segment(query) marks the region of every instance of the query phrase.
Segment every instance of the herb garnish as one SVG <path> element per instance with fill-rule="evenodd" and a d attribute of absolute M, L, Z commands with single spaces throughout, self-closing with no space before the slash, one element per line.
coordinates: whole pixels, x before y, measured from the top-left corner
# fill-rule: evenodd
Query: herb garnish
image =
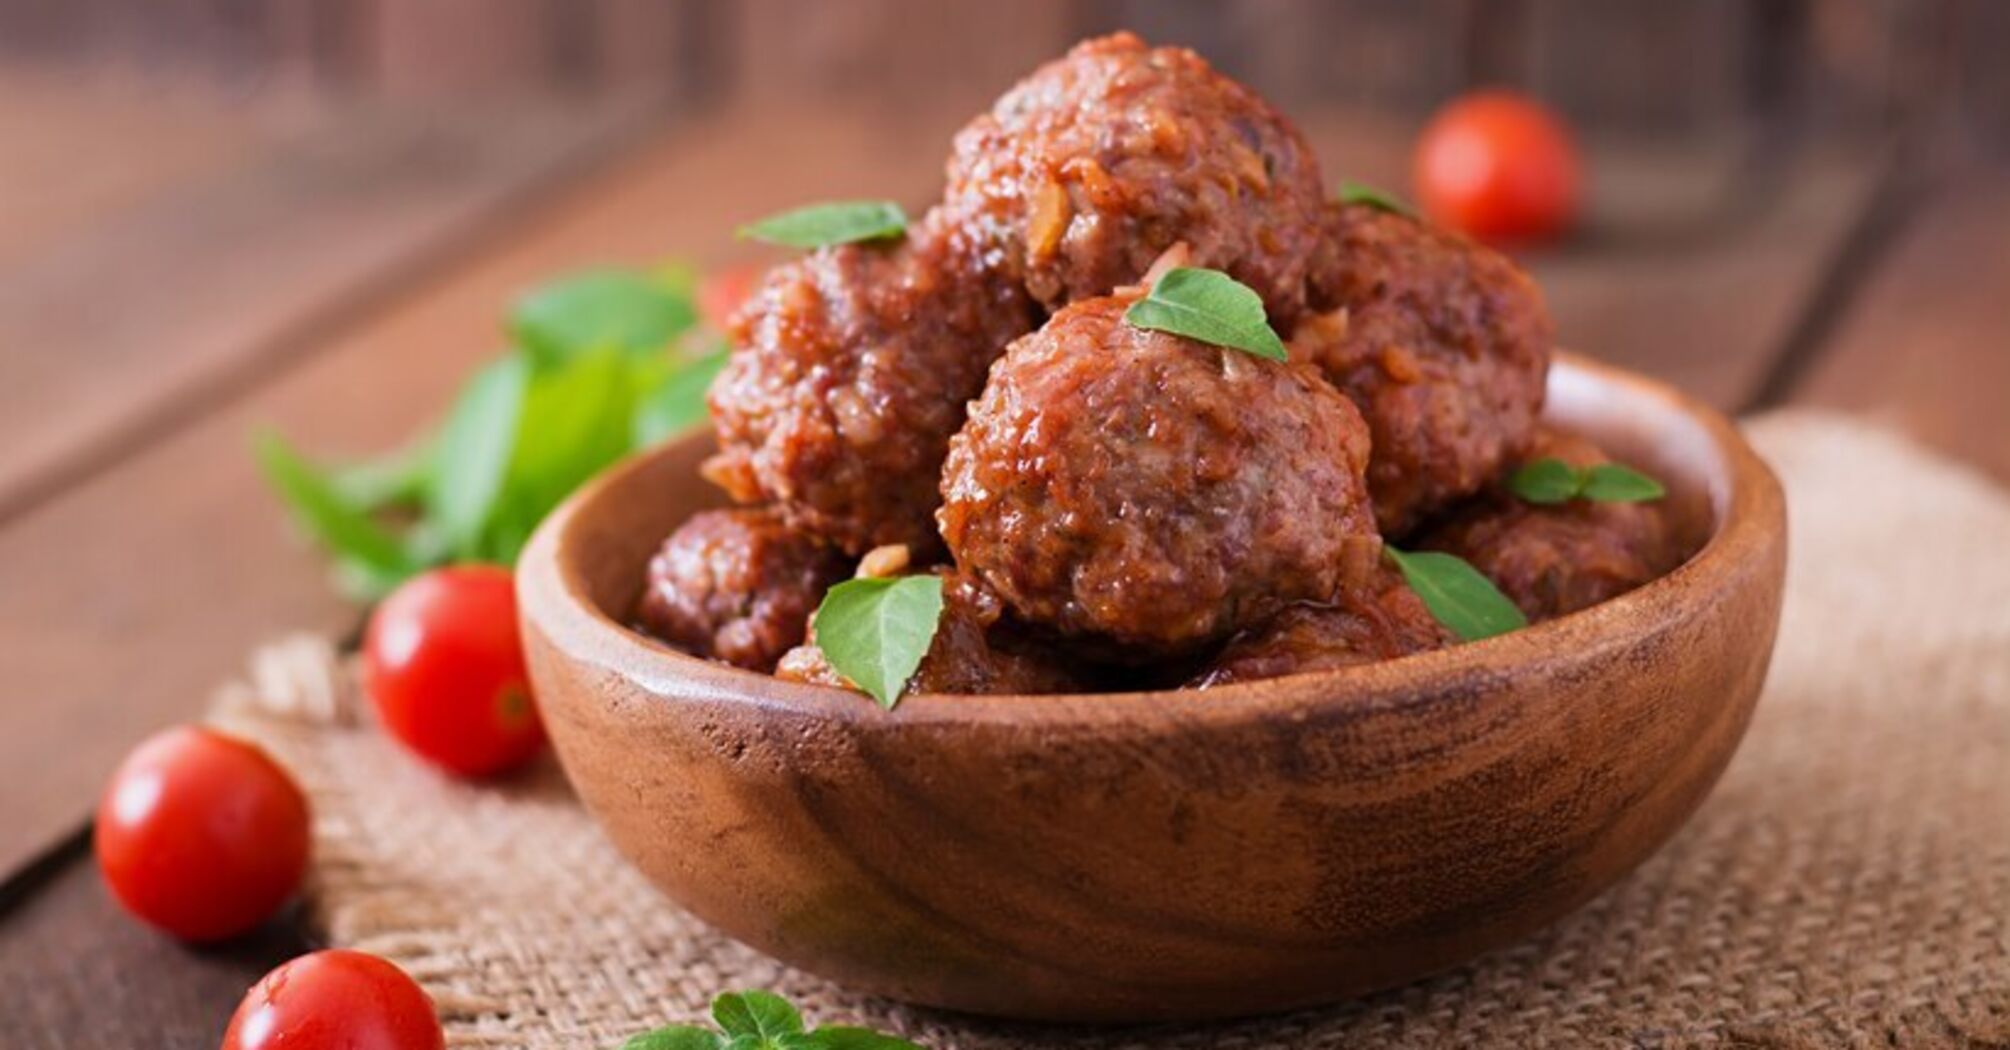
<path fill-rule="evenodd" d="M 1463 559 L 1447 553 L 1431 551 L 1406 552 L 1385 544 L 1383 550 L 1438 621 L 1464 641 L 1474 641 L 1526 627 L 1526 617 L 1491 581 Z"/>
<path fill-rule="evenodd" d="M 1577 497 L 1594 502 L 1640 502 L 1658 500 L 1666 495 L 1666 488 L 1653 477 L 1620 464 L 1609 462 L 1596 464 L 1588 468 L 1577 468 L 1559 459 L 1547 457 L 1523 465 L 1510 476 L 1508 483 L 1510 490 L 1527 502 L 1546 505 L 1560 504 Z"/>
<path fill-rule="evenodd" d="M 882 200 L 862 200 L 816 204 L 776 214 L 738 228 L 737 237 L 805 249 L 894 237 L 903 234 L 909 221 L 898 203 Z"/>
<path fill-rule="evenodd" d="M 1355 181 L 1343 181 L 1338 188 L 1338 199 L 1345 204 L 1364 204 L 1389 212 L 1414 218 L 1414 210 L 1392 194 L 1368 184 Z"/>
<path fill-rule="evenodd" d="M 846 1026 L 823 1026 L 805 1032 L 800 1012 L 786 1000 L 764 990 L 722 994 L 713 1001 L 712 1014 L 719 1031 L 692 1025 L 673 1025 L 638 1035 L 621 1044 L 620 1050 L 925 1050 L 915 1043 L 860 1027 Z"/>
<path fill-rule="evenodd" d="M 1275 360 L 1289 360 L 1285 345 L 1268 323 L 1261 298 L 1256 292 L 1221 271 L 1183 266 L 1166 272 L 1157 280 L 1147 296 L 1130 304 L 1123 319 L 1134 327 L 1165 332 Z"/>
<path fill-rule="evenodd" d="M 891 710 L 932 644 L 943 607 L 943 579 L 933 574 L 902 577 L 853 579 L 836 585 L 827 592 L 812 619 L 815 642 L 835 670 Z"/>
<path fill-rule="evenodd" d="M 258 437 L 257 460 L 301 527 L 334 556 L 337 581 L 359 599 L 379 597 L 411 575 L 451 559 L 509 564 L 540 519 L 581 482 L 629 451 L 703 419 L 705 390 L 725 359 L 716 334 L 697 330 L 691 278 L 679 268 L 652 271 L 597 270 L 560 279 L 526 294 L 509 313 L 510 349 L 471 375 L 436 430 L 379 460 L 332 468 L 316 466 L 273 434 Z"/>

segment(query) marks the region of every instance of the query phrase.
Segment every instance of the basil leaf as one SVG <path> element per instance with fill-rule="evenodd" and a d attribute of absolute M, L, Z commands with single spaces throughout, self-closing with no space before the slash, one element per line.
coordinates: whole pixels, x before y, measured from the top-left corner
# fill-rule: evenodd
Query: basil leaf
<path fill-rule="evenodd" d="M 720 1050 L 724 1042 L 719 1035 L 703 1028 L 685 1025 L 673 1025 L 632 1037 L 620 1045 L 620 1050 Z"/>
<path fill-rule="evenodd" d="M 802 1019 L 794 1006 L 780 996 L 764 991 L 746 991 L 719 995 L 713 1002 L 712 1011 L 715 1022 L 727 1035 L 737 1037 L 752 1036 L 763 1041 L 772 1041 L 786 1034 L 803 1031 Z"/>
<path fill-rule="evenodd" d="M 811 248 L 894 237 L 904 233 L 909 221 L 900 205 L 887 200 L 862 200 L 816 204 L 773 215 L 739 228 L 737 237 L 798 248 Z"/>
<path fill-rule="evenodd" d="M 378 459 L 345 465 L 329 471 L 328 480 L 345 502 L 368 513 L 394 506 L 414 504 L 422 499 L 431 471 L 434 452 L 430 441 L 413 441 L 404 448 Z"/>
<path fill-rule="evenodd" d="M 1581 493 L 1584 498 L 1597 502 L 1637 502 L 1657 500 L 1666 496 L 1666 489 L 1658 480 L 1620 464 L 1608 462 L 1592 466 L 1585 472 Z"/>
<path fill-rule="evenodd" d="M 650 445 L 704 421 L 708 417 L 707 396 L 711 384 L 727 362 L 729 352 L 723 346 L 684 363 L 657 382 L 652 390 L 642 396 L 634 417 L 634 437 L 636 446 Z"/>
<path fill-rule="evenodd" d="M 355 585 L 400 579 L 412 570 L 398 541 L 359 508 L 346 501 L 326 476 L 298 454 L 277 434 L 265 431 L 254 438 L 254 452 L 265 476 L 286 502 L 300 527 L 339 557 L 345 579 Z"/>
<path fill-rule="evenodd" d="M 1580 494 L 1584 484 L 1584 476 L 1580 471 L 1560 459 L 1546 457 L 1524 464 L 1509 477 L 1508 488 L 1526 502 L 1546 505 L 1561 504 Z"/>
<path fill-rule="evenodd" d="M 1437 620 L 1465 641 L 1475 641 L 1528 626 L 1524 613 L 1475 568 L 1455 555 L 1433 551 L 1405 552 L 1385 544 L 1383 549 Z"/>
<path fill-rule="evenodd" d="M 800 1038 L 799 1046 L 805 1050 L 925 1050 L 917 1044 L 905 1039 L 884 1035 L 866 1028 L 849 1026 L 822 1026 Z M 794 1045 L 785 1044 L 785 1050 L 794 1050 Z"/>
<path fill-rule="evenodd" d="M 1411 207 L 1393 195 L 1369 184 L 1353 181 L 1343 181 L 1338 188 L 1338 199 L 1345 204 L 1364 204 L 1389 212 L 1414 218 L 1416 214 Z"/>
<path fill-rule="evenodd" d="M 884 707 L 892 709 L 930 647 L 943 609 L 943 580 L 937 575 L 919 575 L 910 577 L 857 579 L 841 583 L 829 589 L 812 619 L 815 640 L 834 669 L 875 698 Z"/>
<path fill-rule="evenodd" d="M 1215 345 L 1243 350 L 1256 356 L 1282 361 L 1289 358 L 1284 344 L 1267 322 L 1264 306 L 1258 294 L 1221 271 L 1180 266 L 1160 276 L 1148 296 L 1131 304 L 1124 314 L 1125 321 L 1137 328 L 1163 331 Z"/>
<path fill-rule="evenodd" d="M 608 348 L 635 354 L 658 352 L 696 323 L 696 312 L 690 296 L 637 272 L 601 269 L 570 277 L 540 287 L 520 299 L 511 314 L 510 330 L 516 342 L 543 364 L 555 363 L 580 354 Z"/>
<path fill-rule="evenodd" d="M 451 548 L 463 556 L 474 557 L 480 553 L 480 538 L 494 511 L 516 443 L 530 372 L 527 361 L 512 354 L 483 368 L 468 382 L 441 429 L 426 497 L 427 513 Z"/>

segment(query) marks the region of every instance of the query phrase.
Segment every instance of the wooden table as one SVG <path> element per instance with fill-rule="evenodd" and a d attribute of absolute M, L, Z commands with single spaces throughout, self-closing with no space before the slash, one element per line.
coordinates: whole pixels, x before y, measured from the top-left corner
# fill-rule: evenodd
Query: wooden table
<path fill-rule="evenodd" d="M 13 692 L 0 733 L 0 877 L 0 1043 L 10 1047 L 213 1047 L 242 988 L 304 943 L 287 921 L 220 951 L 187 951 L 123 919 L 98 885 L 81 828 L 100 781 L 131 742 L 153 727 L 199 714 L 207 693 L 258 641 L 292 629 L 343 631 L 358 613 L 330 595 L 319 562 L 293 539 L 245 454 L 249 431 L 273 423 L 319 454 L 391 448 L 435 413 L 469 368 L 497 348 L 496 319 L 513 292 L 557 271 L 594 262 L 646 262 L 677 253 L 711 265 L 742 254 L 726 234 L 736 220 L 809 199 L 860 194 L 926 200 L 954 114 L 906 116 L 894 130 L 851 113 L 794 114 L 790 117 L 518 114 L 450 130 L 359 121 L 316 130 L 314 150 L 297 139 L 196 116 L 130 131 L 160 145 L 134 169 L 59 193 L 54 204 L 0 213 L 0 648 Z M 2010 477 L 2010 427 L 1999 416 L 2010 382 L 2010 181 L 1999 171 L 1879 148 L 1822 146 L 1775 156 L 1728 141 L 1666 152 L 1602 143 L 1592 152 L 1599 187 L 1589 228 L 1569 247 L 1535 257 L 1570 347 L 1663 374 L 1731 411 L 1814 403 L 1872 414 L 2001 477 Z M 1403 129 L 1340 112 L 1307 121 L 1333 172 L 1401 185 Z"/>

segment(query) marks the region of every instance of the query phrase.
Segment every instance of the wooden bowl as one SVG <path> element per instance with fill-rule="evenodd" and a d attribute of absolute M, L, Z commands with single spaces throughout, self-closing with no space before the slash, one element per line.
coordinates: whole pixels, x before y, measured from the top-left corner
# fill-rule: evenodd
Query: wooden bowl
<path fill-rule="evenodd" d="M 519 563 L 519 588 L 533 684 L 565 771 L 618 847 L 672 899 L 709 923 L 783 961 L 868 992 L 931 1005 L 1029 1019 L 1105 1021 L 1217 1018 L 1325 1003 L 1414 979 L 1520 938 L 1584 903 L 1641 863 L 1692 814 L 1734 753 L 1765 677 L 1779 612 L 1785 552 L 1783 495 L 1771 473 L 1724 418 L 1657 383 L 1568 358 L 1553 372 L 1547 416 L 1668 479 L 1677 513 L 1708 542 L 1679 570 L 1613 602 L 1494 639 L 1381 664 L 1191 692 L 1066 696 L 915 696 L 888 713 L 859 694 L 787 682 L 694 659 L 625 628 L 649 552 L 676 524 L 717 497 L 694 473 L 710 442 L 697 435 L 642 455 L 589 485 L 545 522 Z"/>

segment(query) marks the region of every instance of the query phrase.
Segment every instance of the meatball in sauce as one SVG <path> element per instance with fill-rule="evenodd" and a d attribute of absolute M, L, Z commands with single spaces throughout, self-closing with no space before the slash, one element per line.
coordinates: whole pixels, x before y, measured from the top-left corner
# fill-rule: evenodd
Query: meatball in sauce
<path fill-rule="evenodd" d="M 1301 323 L 1290 341 L 1293 358 L 1314 364 L 1361 409 L 1374 438 L 1368 477 L 1383 534 L 1400 539 L 1428 517 L 1477 492 L 1527 449 L 1544 397 L 1553 328 L 1540 292 L 1527 273 L 1491 249 L 1372 204 L 1335 204 L 1326 215 L 1327 239 L 1313 278 L 1313 302 L 1322 312 Z"/>
<path fill-rule="evenodd" d="M 1072 304 L 1005 353 L 952 445 L 942 478 L 941 532 L 958 566 L 995 590 L 1018 618 L 1067 637 L 1109 644 L 1111 659 L 1150 659 L 1190 653 L 1263 621 L 1289 603 L 1332 596 L 1348 541 L 1376 535 L 1363 474 L 1369 454 L 1368 430 L 1352 404 L 1309 369 L 1130 325 L 1123 318 L 1130 297 L 1107 297 Z"/>
<path fill-rule="evenodd" d="M 1192 248 L 1193 265 L 1224 270 L 1259 293 L 1274 318 L 1286 321 L 1300 312 L 1310 262 L 1319 245 L 1318 220 L 1325 190 L 1314 153 L 1289 121 L 1256 94 L 1215 71 L 1202 57 L 1183 48 L 1152 48 L 1129 32 L 1084 42 L 1021 81 L 955 137 L 944 210 L 996 255 L 1004 278 L 1020 281 L 1049 310 L 1138 281 L 1158 255 L 1182 240 Z"/>
<path fill-rule="evenodd" d="M 1433 616 L 1413 590 L 1392 570 L 1382 567 L 1362 586 L 1344 587 L 1331 603 L 1293 605 L 1265 624 L 1235 638 L 1191 684 L 1195 689 L 1309 672 L 1334 670 L 1442 648 L 1455 643 L 1455 637 Z"/>
<path fill-rule="evenodd" d="M 648 564 L 645 588 L 636 613 L 637 620 L 651 634 L 690 653 L 757 671 L 771 671 L 781 656 L 803 640 L 803 624 L 828 587 L 849 575 L 849 562 L 842 553 L 807 534 L 789 528 L 772 508 L 706 511 L 693 516 L 667 538 Z"/>
<path fill-rule="evenodd" d="M 938 548 L 933 521 L 939 472 L 949 438 L 963 422 L 967 402 L 981 391 L 988 366 L 1013 339 L 1033 327 L 1032 309 L 1021 290 L 983 275 L 959 236 L 929 220 L 896 245 L 852 244 L 822 249 L 773 270 L 729 325 L 734 350 L 708 397 L 720 450 L 704 467 L 705 475 L 739 502 L 775 504 L 791 524 L 856 555 L 881 544 L 904 543 L 921 550 Z"/>
<path fill-rule="evenodd" d="M 1557 617 L 1619 596 L 1675 568 L 1689 553 L 1662 504 L 1571 501 L 1560 504 L 1532 504 L 1504 491 L 1495 491 L 1462 509 L 1418 539 L 1419 547 L 1458 555 L 1488 577 L 1533 622 Z M 1557 458 L 1578 469 L 1609 461 L 1604 451 L 1588 440 L 1545 429 L 1526 459 Z"/>

